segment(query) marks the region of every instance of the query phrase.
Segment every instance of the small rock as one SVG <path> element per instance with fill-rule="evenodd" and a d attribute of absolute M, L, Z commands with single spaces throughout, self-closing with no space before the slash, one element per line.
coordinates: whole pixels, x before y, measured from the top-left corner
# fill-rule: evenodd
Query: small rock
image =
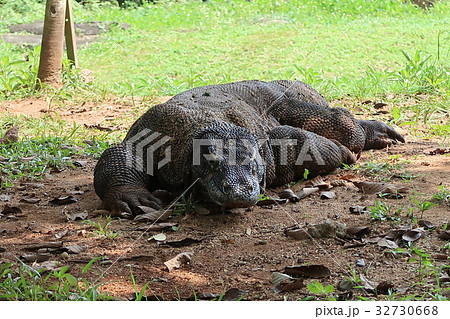
<path fill-rule="evenodd" d="M 9 201 L 11 200 L 11 196 L 6 194 L 0 194 L 0 201 L 7 202 L 5 201 Z"/>
<path fill-rule="evenodd" d="M 353 282 L 350 280 L 341 280 L 338 285 L 338 290 L 343 291 L 350 291 L 353 287 Z"/>
<path fill-rule="evenodd" d="M 366 207 L 364 206 L 354 205 L 356 206 L 351 206 L 349 209 L 351 214 L 360 215 L 367 212 Z"/>
<path fill-rule="evenodd" d="M 361 267 L 365 267 L 366 265 L 366 263 L 364 259 L 358 259 L 356 262 L 356 266 Z"/>

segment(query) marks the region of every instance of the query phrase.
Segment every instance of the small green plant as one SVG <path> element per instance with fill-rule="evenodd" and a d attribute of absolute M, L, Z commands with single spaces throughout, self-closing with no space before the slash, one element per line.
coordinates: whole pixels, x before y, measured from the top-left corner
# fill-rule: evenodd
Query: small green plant
<path fill-rule="evenodd" d="M 132 270 L 130 268 L 130 275 L 133 286 L 133 288 L 135 292 L 135 301 L 140 301 L 144 300 L 145 296 L 145 293 L 148 288 L 150 284 L 150 282 L 148 282 L 139 290 L 138 290 L 134 275 L 133 274 Z"/>
<path fill-rule="evenodd" d="M 195 212 L 196 206 L 195 208 L 196 203 L 193 199 L 191 195 L 187 197 L 183 196 L 180 201 L 179 201 L 173 205 L 173 210 L 174 214 L 180 214 L 189 215 Z"/>
<path fill-rule="evenodd" d="M 368 207 L 370 218 L 375 221 L 383 221 L 388 220 L 398 222 L 402 221 L 400 217 L 399 217 L 401 209 L 394 209 L 379 200 L 376 200 L 375 205 L 376 206 Z"/>
<path fill-rule="evenodd" d="M 416 270 L 419 276 L 420 280 L 431 274 L 435 274 L 436 271 L 432 262 L 430 258 L 432 256 L 423 250 L 416 247 L 410 247 L 410 250 L 411 254 L 415 254 L 418 258 L 414 257 L 409 258 L 407 262 L 418 262 L 419 264 Z"/>
<path fill-rule="evenodd" d="M 349 277 L 346 279 L 352 282 L 352 283 L 356 285 L 362 282 L 359 275 L 357 271 L 349 264 L 348 265 L 350 277 Z"/>
<path fill-rule="evenodd" d="M 416 206 L 419 210 L 421 220 L 423 217 L 423 213 L 427 210 L 428 210 L 433 207 L 437 205 L 438 204 L 433 203 L 429 201 L 420 202 L 419 200 L 414 198 L 413 201 Z"/>
<path fill-rule="evenodd" d="M 8 56 L 3 56 L 0 60 L 0 98 L 2 94 L 4 98 L 9 99 L 15 97 L 22 97 L 31 95 L 36 92 L 37 70 L 40 47 L 28 52 L 28 59 L 13 60 Z M 18 66 L 26 64 L 29 67 L 20 67 Z"/>
<path fill-rule="evenodd" d="M 398 247 L 398 248 L 390 250 L 389 252 L 393 257 L 399 256 L 403 257 L 404 256 L 411 257 L 411 253 L 410 250 L 404 248 Z"/>
<path fill-rule="evenodd" d="M 309 174 L 309 170 L 307 169 L 305 169 L 303 175 L 303 179 L 306 180 L 308 178 Z"/>
<path fill-rule="evenodd" d="M 14 270 L 15 266 L 11 263 L 4 263 L 0 265 L 0 300 L 7 300 L 11 301 L 15 300 L 36 301 L 65 300 L 111 300 L 112 297 L 98 292 L 98 289 L 101 284 L 95 285 L 91 283 L 86 279 L 82 277 L 78 278 L 69 273 L 69 267 L 64 266 L 59 270 L 52 271 L 47 274 L 46 269 L 38 270 L 25 264 L 19 260 L 18 270 Z M 83 268 L 82 275 L 91 269 L 91 262 Z"/>
<path fill-rule="evenodd" d="M 335 290 L 334 286 L 332 285 L 328 285 L 324 287 L 320 282 L 316 281 L 313 281 L 307 285 L 307 289 L 312 293 L 316 294 L 317 295 L 328 295 L 334 292 Z M 327 300 L 336 300 L 335 297 L 327 296 Z"/>
<path fill-rule="evenodd" d="M 437 193 L 433 195 L 433 199 L 439 202 L 439 203 L 448 202 L 446 203 L 450 202 L 450 189 L 442 185 L 439 185 L 438 188 L 439 189 L 438 193 Z"/>
<path fill-rule="evenodd" d="M 110 229 L 109 228 L 112 222 L 112 218 L 109 214 L 108 216 L 107 214 L 106 219 L 103 223 L 102 220 L 95 222 L 97 221 L 86 220 L 82 222 L 85 223 L 97 228 L 94 232 L 94 237 L 99 237 L 109 239 L 114 239 L 120 235 L 120 233 L 119 232 L 115 232 Z"/>
<path fill-rule="evenodd" d="M 391 73 L 392 80 L 399 82 L 405 89 L 411 93 L 423 92 L 430 92 L 437 88 L 445 86 L 446 81 L 448 84 L 448 72 L 445 68 L 438 65 L 438 59 L 431 61 L 432 55 L 428 54 L 417 49 L 413 55 L 411 55 L 404 50 L 401 50 L 402 55 L 406 58 L 407 62 L 404 69 Z"/>

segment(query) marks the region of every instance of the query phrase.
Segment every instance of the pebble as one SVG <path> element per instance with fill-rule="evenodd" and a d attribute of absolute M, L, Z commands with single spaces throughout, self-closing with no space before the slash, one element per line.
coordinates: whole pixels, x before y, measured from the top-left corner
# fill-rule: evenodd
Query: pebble
<path fill-rule="evenodd" d="M 366 263 L 364 259 L 358 259 L 356 262 L 356 266 L 361 267 L 365 267 L 366 265 Z"/>

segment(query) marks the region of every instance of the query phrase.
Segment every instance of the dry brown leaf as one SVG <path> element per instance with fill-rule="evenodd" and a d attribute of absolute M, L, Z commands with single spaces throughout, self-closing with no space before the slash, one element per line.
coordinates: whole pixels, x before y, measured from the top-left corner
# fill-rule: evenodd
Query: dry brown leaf
<path fill-rule="evenodd" d="M 63 242 L 62 241 L 59 241 L 55 242 L 45 242 L 34 244 L 29 245 L 24 247 L 24 250 L 32 251 L 33 250 L 37 250 L 43 248 L 60 248 L 63 246 Z"/>
<path fill-rule="evenodd" d="M 28 224 L 27 228 L 34 233 L 48 234 L 52 232 L 54 230 L 46 226 L 33 223 L 29 223 L 31 224 Z"/>
<path fill-rule="evenodd" d="M 332 199 L 336 196 L 335 192 L 331 191 L 323 191 L 325 192 L 321 192 L 320 197 L 322 199 Z"/>
<path fill-rule="evenodd" d="M 6 132 L 2 138 L 0 138 L 0 145 L 4 145 L 17 142 L 18 140 L 18 134 L 19 128 L 18 126 L 14 126 L 7 131 Z"/>
<path fill-rule="evenodd" d="M 327 278 L 331 276 L 331 272 L 326 266 L 320 265 L 304 265 L 300 266 L 286 266 L 284 272 L 285 274 L 290 275 L 303 277 L 308 278 Z"/>
<path fill-rule="evenodd" d="M 317 187 L 321 190 L 328 190 L 332 188 L 332 187 L 329 183 L 325 182 L 321 176 L 317 176 L 311 180 L 307 183 L 308 186 L 312 186 L 313 188 Z"/>
<path fill-rule="evenodd" d="M 449 153 L 450 153 L 450 148 L 435 148 L 437 149 L 428 150 L 424 152 L 427 155 L 443 155 Z"/>
<path fill-rule="evenodd" d="M 233 301 L 242 300 L 242 299 L 248 292 L 248 290 L 243 290 L 236 288 L 229 288 L 231 289 L 227 290 L 221 300 L 226 301 Z"/>
<path fill-rule="evenodd" d="M 285 235 L 297 239 L 306 239 L 311 237 L 316 238 L 323 238 L 338 237 L 345 238 L 347 226 L 344 224 L 330 219 L 326 219 L 326 220 L 320 223 L 316 224 L 311 224 L 301 228 L 297 226 L 291 227 L 285 230 Z"/>
<path fill-rule="evenodd" d="M 430 229 L 434 229 L 436 226 L 431 222 L 426 220 L 422 220 L 422 219 L 418 221 L 418 225 L 422 227 L 425 227 L 423 228 L 427 230 Z"/>
<path fill-rule="evenodd" d="M 19 201 L 31 204 L 34 204 L 39 202 L 42 200 L 39 198 L 23 198 Z"/>
<path fill-rule="evenodd" d="M 87 165 L 88 161 L 84 160 L 76 160 L 78 161 L 74 161 L 73 164 L 74 166 L 81 167 L 85 167 Z"/>
<path fill-rule="evenodd" d="M 424 232 L 423 228 L 417 228 L 409 230 L 402 235 L 402 239 L 408 242 L 412 242 L 417 240 L 424 235 Z"/>
<path fill-rule="evenodd" d="M 157 210 L 153 208 L 145 206 L 138 206 L 144 213 L 145 214 L 137 215 L 134 219 L 134 221 L 143 222 L 150 222 L 158 220 L 165 220 L 169 218 L 169 216 L 173 213 L 169 210 Z"/>
<path fill-rule="evenodd" d="M 282 199 L 271 198 L 267 199 L 261 200 L 256 203 L 257 206 L 261 206 L 278 205 L 283 205 L 287 203 L 289 201 L 286 199 Z"/>
<path fill-rule="evenodd" d="M 376 286 L 376 290 L 377 294 L 388 295 L 390 291 L 392 291 L 394 287 L 393 283 L 389 281 L 382 281 Z"/>
<path fill-rule="evenodd" d="M 78 202 L 78 199 L 77 199 L 72 196 L 63 196 L 61 197 L 52 199 L 54 200 L 49 201 L 50 204 L 58 206 L 72 204 Z"/>
<path fill-rule="evenodd" d="M 32 254 L 25 254 L 20 257 L 22 259 L 28 262 L 43 262 L 50 259 L 52 256 L 51 254 L 47 253 L 41 253 L 43 254 L 38 253 L 34 253 Z"/>
<path fill-rule="evenodd" d="M 283 292 L 298 290 L 304 287 L 303 279 L 297 279 L 290 276 L 289 275 L 277 272 L 273 272 L 272 274 L 272 278 L 271 283 L 272 281 L 273 288 L 276 293 Z"/>
<path fill-rule="evenodd" d="M 67 221 L 85 220 L 88 216 L 88 212 L 86 210 L 82 212 L 78 212 L 72 213 L 64 212 L 64 214 L 66 217 Z"/>
<path fill-rule="evenodd" d="M 447 254 L 443 253 L 435 253 L 437 254 L 433 254 L 432 256 L 434 259 L 441 260 L 445 260 L 449 259 L 449 256 Z"/>
<path fill-rule="evenodd" d="M 372 281 L 367 278 L 361 273 L 360 276 L 361 283 L 364 288 L 365 289 L 369 291 L 369 292 L 373 292 L 378 284 L 377 283 Z"/>
<path fill-rule="evenodd" d="M 36 267 L 37 270 L 41 270 L 45 269 L 47 271 L 57 271 L 61 270 L 62 266 L 60 261 L 59 261 L 48 260 L 41 263 L 40 266 Z"/>
<path fill-rule="evenodd" d="M 384 248 L 394 249 L 398 248 L 398 245 L 393 241 L 389 240 L 385 238 L 382 238 L 378 240 L 377 245 Z"/>
<path fill-rule="evenodd" d="M 278 196 L 282 199 L 287 199 L 292 202 L 297 202 L 300 200 L 298 196 L 289 188 L 287 189 L 285 189 L 278 193 Z"/>
<path fill-rule="evenodd" d="M 70 230 L 66 229 L 54 235 L 56 239 L 60 239 L 65 236 L 66 236 L 69 231 Z"/>
<path fill-rule="evenodd" d="M 369 227 L 365 226 L 353 226 L 351 227 L 347 227 L 347 234 L 349 237 L 356 238 L 361 238 L 365 236 L 370 234 L 371 230 Z"/>
<path fill-rule="evenodd" d="M 450 240 L 450 231 L 448 230 L 444 231 L 442 231 L 438 234 L 438 238 L 445 240 Z"/>
<path fill-rule="evenodd" d="M 354 181 L 352 183 L 364 193 L 367 194 L 377 194 L 375 193 L 390 194 L 396 195 L 399 193 L 404 193 L 408 192 L 409 188 L 409 187 L 401 185 L 389 183 L 374 182 L 362 181 L 364 182 Z"/>
<path fill-rule="evenodd" d="M 360 215 L 368 212 L 366 207 L 364 206 L 354 205 L 356 206 L 351 206 L 349 209 L 351 214 Z"/>
<path fill-rule="evenodd" d="M 185 252 L 179 254 L 173 258 L 165 262 L 164 263 L 164 264 L 168 269 L 169 272 L 173 271 L 172 270 L 180 268 L 182 265 L 187 263 L 190 262 L 191 258 L 191 256 L 195 253 L 191 252 Z"/>
<path fill-rule="evenodd" d="M 308 188 L 304 188 L 297 194 L 299 199 L 301 199 L 305 198 L 310 195 L 314 193 L 319 191 L 319 188 L 317 187 L 306 187 Z"/>
<path fill-rule="evenodd" d="M 413 228 L 409 225 L 397 229 L 391 230 L 387 233 L 385 237 L 389 240 L 396 241 L 400 239 L 406 232 L 412 229 Z"/>
<path fill-rule="evenodd" d="M 22 210 L 18 207 L 10 207 L 9 205 L 5 205 L 4 209 L 2 210 L 1 214 L 5 215 L 12 214 L 22 214 Z"/>
<path fill-rule="evenodd" d="M 70 245 L 63 248 L 67 250 L 67 252 L 74 254 L 78 254 L 86 250 L 86 248 L 87 247 L 78 245 L 74 244 L 76 245 Z"/>

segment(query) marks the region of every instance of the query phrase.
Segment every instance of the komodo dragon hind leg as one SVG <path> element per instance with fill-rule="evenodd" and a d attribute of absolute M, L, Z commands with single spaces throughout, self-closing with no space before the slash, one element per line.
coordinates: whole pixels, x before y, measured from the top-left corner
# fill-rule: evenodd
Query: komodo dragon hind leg
<path fill-rule="evenodd" d="M 285 125 L 279 126 L 271 130 L 269 141 L 273 154 L 275 166 L 274 180 L 270 183 L 273 185 L 280 185 L 301 179 L 306 168 L 311 176 L 329 173 L 343 164 L 352 164 L 357 160 L 347 147 L 311 132 L 301 129 Z"/>

